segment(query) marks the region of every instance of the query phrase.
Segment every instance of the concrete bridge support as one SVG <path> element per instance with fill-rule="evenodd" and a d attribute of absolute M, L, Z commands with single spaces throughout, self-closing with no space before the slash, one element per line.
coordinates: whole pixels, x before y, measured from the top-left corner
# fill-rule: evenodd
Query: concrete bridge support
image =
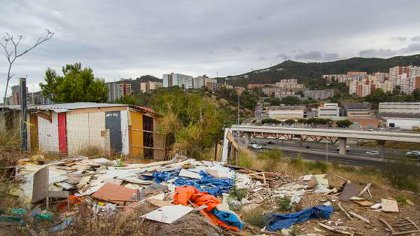
<path fill-rule="evenodd" d="M 246 146 L 249 146 L 251 143 L 251 135 L 249 133 L 245 133 L 244 138 Z"/>
<path fill-rule="evenodd" d="M 339 154 L 341 155 L 345 155 L 346 153 L 347 139 L 345 138 L 339 138 Z"/>

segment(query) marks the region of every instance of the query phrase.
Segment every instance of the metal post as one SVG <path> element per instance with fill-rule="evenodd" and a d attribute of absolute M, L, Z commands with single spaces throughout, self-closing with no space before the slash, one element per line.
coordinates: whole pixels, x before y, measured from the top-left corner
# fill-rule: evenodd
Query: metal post
<path fill-rule="evenodd" d="M 385 155 L 385 141 L 382 141 L 381 144 L 381 159 L 383 162 Z"/>
<path fill-rule="evenodd" d="M 327 141 L 326 146 L 326 162 L 328 162 L 329 146 L 327 145 L 329 144 Z"/>
<path fill-rule="evenodd" d="M 27 116 L 27 99 L 26 82 L 26 78 L 20 78 L 20 89 L 21 115 L 21 151 L 23 152 L 28 151 L 28 142 L 27 137 L 28 139 L 27 130 L 27 122 L 26 124 Z"/>

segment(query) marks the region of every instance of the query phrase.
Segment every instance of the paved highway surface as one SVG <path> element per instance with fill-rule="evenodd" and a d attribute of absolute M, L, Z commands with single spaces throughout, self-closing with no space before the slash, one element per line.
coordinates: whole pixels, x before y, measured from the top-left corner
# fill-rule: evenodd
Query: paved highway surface
<path fill-rule="evenodd" d="M 299 152 L 303 159 L 318 161 L 325 161 L 327 158 L 327 148 L 325 143 L 307 142 L 301 144 L 296 141 L 285 141 L 269 139 L 251 139 L 251 143 L 257 143 L 262 145 L 263 149 L 280 149 L 286 154 L 292 157 L 296 157 Z M 360 147 L 356 145 L 350 145 L 350 151 L 345 155 L 338 154 L 337 147 L 338 146 L 329 144 L 328 147 L 328 162 L 337 162 L 344 165 L 361 166 L 365 166 L 382 167 L 383 162 L 380 156 L 373 157 L 365 155 L 367 151 L 382 151 L 380 147 Z M 385 159 L 393 158 L 393 159 L 405 156 L 405 152 L 400 150 L 385 149 Z M 268 140 L 274 143 L 272 144 L 267 144 Z M 243 140 L 241 140 L 242 144 Z"/>

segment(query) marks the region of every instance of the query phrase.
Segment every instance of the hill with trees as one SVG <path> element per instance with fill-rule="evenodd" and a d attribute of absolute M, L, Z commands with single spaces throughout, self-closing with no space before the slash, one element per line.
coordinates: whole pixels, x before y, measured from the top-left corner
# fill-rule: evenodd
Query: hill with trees
<path fill-rule="evenodd" d="M 390 67 L 399 65 L 404 66 L 412 65 L 416 66 L 420 66 L 420 54 L 415 55 L 405 56 L 399 56 L 385 59 L 379 58 L 363 58 L 357 57 L 348 59 L 329 62 L 313 62 L 307 63 L 288 60 L 272 67 L 253 71 L 239 75 L 226 77 L 227 82 L 235 86 L 244 86 L 244 87 L 250 83 L 256 83 L 260 84 L 267 83 L 274 83 L 284 79 L 296 78 L 301 82 L 305 84 L 312 89 L 322 89 L 327 85 L 321 78 L 323 74 L 342 74 L 351 71 L 361 71 L 370 73 L 381 72 L 388 72 Z"/>

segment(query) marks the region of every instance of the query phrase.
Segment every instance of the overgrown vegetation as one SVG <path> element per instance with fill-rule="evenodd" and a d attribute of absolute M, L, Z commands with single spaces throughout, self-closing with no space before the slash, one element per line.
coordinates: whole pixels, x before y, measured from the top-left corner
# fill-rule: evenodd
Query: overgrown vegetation
<path fill-rule="evenodd" d="M 418 167 L 415 161 L 409 160 L 404 158 L 395 162 L 385 163 L 382 169 L 382 175 L 390 181 L 392 185 L 400 189 L 409 190 L 414 192 L 418 192 L 419 188 L 420 180 L 420 172 Z"/>
<path fill-rule="evenodd" d="M 277 149 L 273 150 L 265 150 L 259 155 L 259 159 L 264 161 L 263 171 L 274 171 L 276 170 L 278 165 L 282 159 L 283 157 L 283 153 L 281 150 Z"/>

